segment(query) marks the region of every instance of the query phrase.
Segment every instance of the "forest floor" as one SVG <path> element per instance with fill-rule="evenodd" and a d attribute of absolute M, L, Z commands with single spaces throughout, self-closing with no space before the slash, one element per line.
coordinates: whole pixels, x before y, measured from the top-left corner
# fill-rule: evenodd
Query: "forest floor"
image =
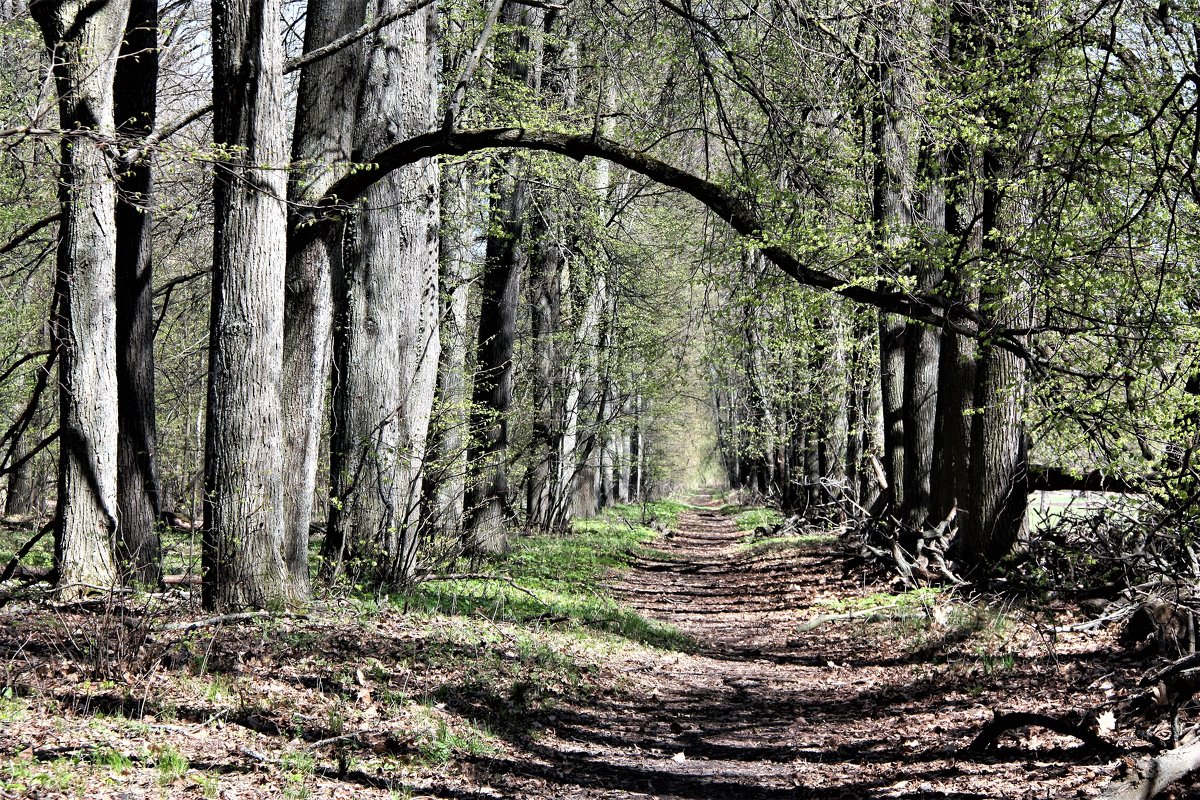
<path fill-rule="evenodd" d="M 1055 715 L 1112 710 L 1115 696 L 1146 667 L 1119 650 L 1110 631 L 1053 634 L 1049 626 L 1081 620 L 1073 609 L 998 608 L 933 590 L 896 594 L 844 574 L 833 536 L 822 533 L 766 540 L 747 529 L 766 512 L 724 508 L 708 500 L 665 514 L 671 529 L 654 537 L 631 513 L 513 557 L 519 568 L 488 580 L 426 585 L 400 602 L 327 601 L 307 616 L 167 631 L 202 617 L 185 594 L 68 606 L 23 599 L 0 608 L 0 797 L 394 798 L 902 798 L 1095 797 L 1122 762 L 1094 755 L 1074 739 L 1033 727 L 1009 734 L 985 753 L 970 752 L 969 745 L 995 714 L 1022 711 Z M 1133 732 L 1101 722 L 1106 737 L 1131 747 Z"/>

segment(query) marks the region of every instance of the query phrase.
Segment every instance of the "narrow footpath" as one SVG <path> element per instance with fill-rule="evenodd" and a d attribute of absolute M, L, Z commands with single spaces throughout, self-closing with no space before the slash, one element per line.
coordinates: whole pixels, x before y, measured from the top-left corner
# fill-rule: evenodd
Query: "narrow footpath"
<path fill-rule="evenodd" d="M 1047 689 L 1046 671 L 1076 670 L 1079 686 L 1095 684 L 1086 653 L 1050 652 L 1037 642 L 1009 633 L 1007 656 L 997 661 L 962 651 L 979 632 L 978 622 L 968 630 L 936 620 L 838 622 L 802 632 L 799 624 L 843 601 L 876 593 L 841 577 L 841 561 L 828 539 L 785 550 L 750 550 L 733 520 L 713 507 L 685 512 L 679 528 L 652 543 L 655 557 L 641 557 L 613 585 L 623 602 L 643 615 L 675 626 L 699 644 L 695 653 L 655 652 L 652 658 L 621 664 L 629 685 L 584 707 L 557 709 L 544 722 L 548 733 L 522 748 L 520 757 L 479 764 L 488 783 L 506 796 L 560 798 L 846 798 L 935 797 L 968 798 L 1092 796 L 1112 773 L 1112 766 L 1073 752 L 1075 741 L 1042 731 L 1027 733 L 989 754 L 967 754 L 965 748 L 996 711 L 1031 710 L 1059 713 L 1082 702 L 1065 690 Z"/>

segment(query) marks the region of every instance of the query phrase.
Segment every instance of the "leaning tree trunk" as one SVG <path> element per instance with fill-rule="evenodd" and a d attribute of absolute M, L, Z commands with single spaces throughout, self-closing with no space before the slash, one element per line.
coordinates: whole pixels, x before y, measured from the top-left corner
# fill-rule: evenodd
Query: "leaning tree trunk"
<path fill-rule="evenodd" d="M 329 368 L 332 315 L 331 264 L 340 261 L 343 225 L 331 225 L 291 232 L 287 252 L 282 392 L 289 401 L 283 405 L 284 467 L 285 560 L 298 597 L 309 594 L 308 548 Z M 304 67 L 301 72 L 292 147 L 292 161 L 300 167 L 289 182 L 288 195 L 290 203 L 311 202 L 322 196 L 339 173 L 334 165 L 352 160 L 351 138 L 356 118 L 355 101 L 361 77 L 361 45 L 357 43 Z M 305 52 L 311 52 L 360 27 L 365 20 L 366 0 L 332 3 L 325 0 L 309 0 L 305 30 Z"/>
<path fill-rule="evenodd" d="M 274 608 L 292 605 L 296 599 L 283 556 L 282 446 L 279 391 L 282 366 L 286 217 L 284 197 L 286 154 L 279 0 L 213 0 L 213 120 L 215 145 L 223 155 L 214 168 L 214 236 L 205 463 L 203 603 L 209 609 Z"/>
<path fill-rule="evenodd" d="M 440 346 L 438 323 L 439 184 L 436 161 L 427 160 L 403 167 L 371 185 L 362 198 L 362 207 L 350 218 L 347 251 L 333 288 L 335 310 L 332 457 L 331 478 L 336 502 L 331 509 L 326 555 L 334 564 L 344 564 L 349 577 L 383 586 L 400 585 L 413 573 L 419 532 L 422 466 L 433 403 Z M 428 7 L 379 31 L 366 61 L 354 147 L 356 153 L 378 152 L 389 144 L 431 129 L 436 109 L 436 12 Z M 395 0 L 377 0 L 376 16 L 390 13 L 399 3 Z"/>
<path fill-rule="evenodd" d="M 89 588 L 109 589 L 118 579 L 114 547 L 118 527 L 117 484 L 118 417 L 115 277 L 116 261 L 116 191 L 113 176 L 117 170 L 105 143 L 115 134 L 113 81 L 129 10 L 129 0 L 112 0 L 98 5 L 81 0 L 42 0 L 31 8 L 51 55 L 58 94 L 60 126 L 73 134 L 62 138 L 59 196 L 62 216 L 55 281 L 58 313 L 54 328 L 54 345 L 59 348 L 60 414 L 58 500 L 55 546 L 55 564 L 58 586 L 66 596 L 76 596 Z"/>
<path fill-rule="evenodd" d="M 119 418 L 117 489 L 120 526 L 116 549 L 121 576 L 149 586 L 161 581 L 161 547 L 158 528 L 160 506 L 155 409 L 154 315 L 152 258 L 153 202 L 154 182 L 149 152 L 119 172 L 116 214 L 116 284 L 117 381 Z M 158 0 L 133 0 L 115 80 L 115 117 L 119 133 L 138 141 L 149 135 L 155 126 L 158 71 Z"/>

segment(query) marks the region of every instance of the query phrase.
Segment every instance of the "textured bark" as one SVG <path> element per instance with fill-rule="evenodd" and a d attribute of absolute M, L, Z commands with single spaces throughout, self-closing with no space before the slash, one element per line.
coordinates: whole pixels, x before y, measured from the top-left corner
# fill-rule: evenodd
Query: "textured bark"
<path fill-rule="evenodd" d="M 940 520 L 932 506 L 931 476 L 934 458 L 940 347 L 940 330 L 934 326 L 912 323 L 907 326 L 905 346 L 905 418 L 904 429 L 906 456 L 905 468 L 906 521 L 910 530 L 917 531 L 930 521 L 936 524 Z M 918 223 L 923 239 L 919 262 L 913 266 L 918 291 L 929 292 L 942 282 L 943 273 L 937 248 L 938 239 L 945 228 L 945 195 L 942 188 L 943 170 L 941 157 L 923 146 L 921 158 Z"/>
<path fill-rule="evenodd" d="M 203 602 L 210 609 L 277 608 L 292 605 L 296 599 L 283 557 L 282 455 L 280 405 L 285 265 L 285 171 L 279 168 L 286 163 L 279 0 L 213 0 L 214 142 L 229 154 L 216 163 L 214 178 L 214 236 L 205 465 Z"/>
<path fill-rule="evenodd" d="M 904 380 L 906 324 L 902 318 L 891 314 L 881 314 L 879 330 L 880 358 L 880 370 L 879 374 L 881 411 L 883 423 L 883 446 L 882 461 L 889 485 L 879 499 L 889 502 L 892 514 L 903 508 L 906 501 L 904 481 L 905 475 L 905 443 L 904 432 L 906 417 Z"/>
<path fill-rule="evenodd" d="M 439 186 L 436 162 L 431 159 L 407 166 L 376 182 L 363 197 L 363 208 L 351 217 L 342 269 L 334 275 L 334 364 L 331 480 L 336 501 L 331 509 L 326 555 L 334 565 L 343 563 L 350 578 L 387 586 L 402 584 L 413 572 L 419 535 L 422 469 L 435 388 L 440 344 L 438 328 L 438 282 Z M 436 109 L 436 13 L 429 7 L 378 32 L 367 56 L 354 141 L 355 154 L 374 152 L 389 143 L 432 128 Z M 376 16 L 390 12 L 397 0 L 377 0 Z"/>
<path fill-rule="evenodd" d="M 873 145 L 875 153 L 873 215 L 880 247 L 887 260 L 898 261 L 890 277 L 908 272 L 910 267 L 904 261 L 916 216 L 914 208 L 916 190 L 917 142 L 915 115 L 919 82 L 910 65 L 914 55 L 907 49 L 912 45 L 902 36 L 909 35 L 918 14 L 910 2 L 882 6 L 876 42 L 878 99 L 873 114 Z M 916 455 L 907 449 L 906 427 L 912 418 L 912 410 L 905 404 L 911 395 L 905 389 L 913 385 L 906 373 L 907 322 L 898 315 L 880 314 L 880 357 L 885 449 L 883 461 L 890 487 L 886 494 L 893 514 L 903 514 L 911 500 L 908 479 L 915 473 L 908 461 Z"/>
<path fill-rule="evenodd" d="M 21 516 L 32 515 L 37 512 L 37 495 L 33 472 L 32 460 L 26 460 L 27 452 L 28 432 L 22 432 L 12 447 L 13 465 L 8 474 L 6 485 L 4 512 L 5 516 Z"/>
<path fill-rule="evenodd" d="M 563 416 L 560 399 L 555 395 L 561 367 L 557 334 L 561 321 L 561 282 L 562 258 L 557 242 L 551 239 L 552 226 L 546 224 L 546 218 L 554 213 L 549 209 L 543 209 L 535 218 L 531 258 L 530 302 L 533 369 L 532 380 L 533 426 L 530 447 L 530 465 L 527 486 L 526 516 L 529 527 L 546 532 L 552 530 L 556 516 L 554 507 L 559 466 L 561 430 Z"/>
<path fill-rule="evenodd" d="M 154 180 L 151 159 L 148 153 L 119 173 L 116 213 L 116 320 L 119 423 L 117 482 L 120 526 L 117 542 L 118 565 L 123 579 L 156 586 L 161 580 L 161 545 L 157 526 L 161 505 L 158 473 L 155 407 L 154 317 L 152 245 Z M 158 0 L 133 0 L 115 81 L 115 118 L 118 130 L 125 137 L 144 138 L 154 131 L 158 73 Z"/>
<path fill-rule="evenodd" d="M 465 504 L 464 548 L 471 553 L 499 552 L 506 547 L 509 523 L 513 515 L 508 472 L 508 418 L 513 396 L 513 351 L 517 328 L 517 314 L 526 257 L 523 227 L 528 188 L 524 180 L 513 175 L 522 169 L 520 158 L 507 155 L 504 166 L 494 170 L 492 194 L 496 198 L 492 209 L 481 294 L 475 381 L 473 388 L 468 460 L 471 470 Z M 514 54 L 505 58 L 498 69 L 514 82 L 535 86 L 540 58 L 531 39 L 535 27 L 541 24 L 541 11 L 510 3 L 503 11 L 502 21 L 512 32 L 506 45 Z"/>
<path fill-rule="evenodd" d="M 462 532 L 465 488 L 467 436 L 471 386 L 468 371 L 468 354 L 473 338 L 468 316 L 471 282 L 477 267 L 474 254 L 482 237 L 486 217 L 481 219 L 478 209 L 481 204 L 473 168 L 467 164 L 444 168 L 441 197 L 443 230 L 440 242 L 441 342 L 435 405 L 437 425 L 431 430 L 430 453 L 424 477 L 425 513 L 430 531 L 457 538 Z"/>
<path fill-rule="evenodd" d="M 62 137 L 59 197 L 62 214 L 55 280 L 58 314 L 54 328 L 54 345 L 59 348 L 60 414 L 60 447 L 55 559 L 58 587 L 67 596 L 77 595 L 88 587 L 110 588 L 118 579 L 114 547 L 117 530 L 117 443 L 118 435 L 115 274 L 116 244 L 114 164 L 106 147 L 86 135 Z M 114 135 L 113 78 L 129 11 L 129 0 L 111 0 L 98 6 L 79 0 L 42 0 L 30 7 L 51 53 L 62 129 L 92 131 L 105 139 Z"/>
<path fill-rule="evenodd" d="M 498 177 L 500 186 L 493 192 L 497 199 L 493 210 L 481 291 L 481 305 L 477 342 L 477 363 L 473 387 L 468 460 L 471 470 L 465 504 L 464 546 L 471 553 L 490 553 L 502 551 L 507 546 L 507 530 L 512 514 L 508 474 L 508 417 L 512 402 L 513 354 L 524 259 L 521 242 L 526 190 L 523 180 Z M 511 163 L 495 172 L 500 177 L 517 168 L 517 163 Z"/>
<path fill-rule="evenodd" d="M 282 396 L 289 399 L 283 406 L 284 466 L 285 560 L 298 597 L 308 595 L 308 549 L 329 370 L 332 315 L 331 264 L 341 259 L 342 225 L 323 230 L 293 232 L 288 241 L 284 319 Z M 289 182 L 288 197 L 291 203 L 311 202 L 321 196 L 339 173 L 333 165 L 351 160 L 362 53 L 362 43 L 354 43 L 328 57 L 305 66 L 301 71 L 292 146 L 292 161 L 300 167 Z M 309 0 L 306 19 L 304 51 L 311 52 L 359 28 L 365 20 L 366 0 L 343 2 Z"/>
<path fill-rule="evenodd" d="M 968 492 L 964 502 L 965 517 L 960 529 L 960 558 L 969 572 L 985 573 L 993 569 L 1024 534 L 1027 524 L 1026 453 L 1022 417 L 1026 366 L 1024 360 L 1009 351 L 986 342 L 979 346 L 975 393 L 976 412 L 972 419 Z M 1007 195 L 997 187 L 1011 179 L 1011 154 L 994 151 L 985 153 L 983 171 L 985 182 L 982 219 L 982 240 L 984 256 L 999 262 L 1010 260 L 1004 242 L 1030 224 L 1028 205 L 1021 198 Z M 988 305 L 1002 322 L 1019 323 L 1022 310 L 1022 277 L 1014 266 L 1007 282 L 987 284 L 981 288 L 981 302 Z"/>

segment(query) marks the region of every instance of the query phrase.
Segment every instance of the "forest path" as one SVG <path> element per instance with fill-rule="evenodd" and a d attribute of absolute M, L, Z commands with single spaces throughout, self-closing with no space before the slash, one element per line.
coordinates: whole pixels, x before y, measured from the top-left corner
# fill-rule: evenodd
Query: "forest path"
<path fill-rule="evenodd" d="M 996 710 L 1060 710 L 1071 698 L 1053 697 L 1035 677 L 1016 668 L 996 681 L 983 680 L 974 669 L 937 669 L 945 632 L 922 637 L 920 625 L 897 629 L 897 623 L 837 623 L 801 633 L 797 625 L 842 599 L 867 596 L 870 591 L 840 578 L 840 561 L 830 538 L 817 538 L 799 550 L 749 549 L 731 517 L 712 507 L 684 512 L 678 529 L 653 541 L 654 555 L 638 558 L 612 587 L 623 603 L 645 616 L 676 626 L 699 644 L 695 653 L 654 652 L 650 658 L 618 665 L 632 684 L 579 707 L 558 708 L 543 721 L 545 734 L 521 747 L 517 759 L 482 764 L 491 786 L 513 796 L 557 798 L 721 798 L 1046 797 L 1068 792 L 1091 795 L 1105 769 L 1073 757 L 1070 740 L 1032 736 L 1032 752 L 1010 747 L 984 757 L 961 752 Z"/>

